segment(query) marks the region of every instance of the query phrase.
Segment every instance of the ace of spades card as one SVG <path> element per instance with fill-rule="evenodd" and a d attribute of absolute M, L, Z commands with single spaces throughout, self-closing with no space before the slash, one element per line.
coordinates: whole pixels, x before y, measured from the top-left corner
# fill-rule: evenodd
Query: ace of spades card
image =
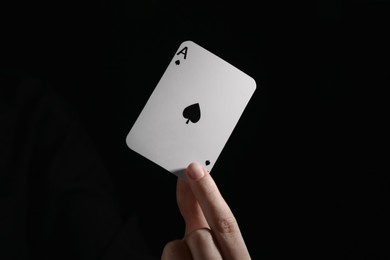
<path fill-rule="evenodd" d="M 254 79 L 222 59 L 192 41 L 184 41 L 179 47 L 128 134 L 126 138 L 126 142 L 129 148 L 134 151 L 179 177 L 183 175 L 185 169 L 190 163 L 195 161 L 204 165 L 209 172 L 211 171 L 256 88 L 256 83 Z"/>

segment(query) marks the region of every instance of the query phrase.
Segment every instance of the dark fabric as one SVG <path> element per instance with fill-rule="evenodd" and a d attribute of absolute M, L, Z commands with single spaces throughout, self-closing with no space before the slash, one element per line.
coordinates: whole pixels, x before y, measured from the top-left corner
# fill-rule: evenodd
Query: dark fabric
<path fill-rule="evenodd" d="M 78 116 L 45 80 L 11 73 L 2 73 L 0 81 L 0 238 L 0 259 L 153 259 L 144 240 L 143 235 L 139 230 L 137 217 L 133 214 L 124 216 L 121 211 L 113 180 L 111 178 L 106 166 L 80 122 Z"/>

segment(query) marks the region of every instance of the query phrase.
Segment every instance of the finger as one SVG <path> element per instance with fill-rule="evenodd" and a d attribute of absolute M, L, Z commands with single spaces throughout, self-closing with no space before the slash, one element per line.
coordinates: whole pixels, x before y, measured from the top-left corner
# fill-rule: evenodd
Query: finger
<path fill-rule="evenodd" d="M 200 163 L 191 163 L 187 168 L 186 174 L 187 180 L 195 197 L 198 202 L 209 225 L 213 233 L 224 258 L 229 259 L 250 259 L 250 257 L 236 220 L 231 210 L 221 194 L 213 179 L 205 168 Z"/>
<path fill-rule="evenodd" d="M 221 254 L 217 246 L 213 237 L 210 229 L 202 228 L 204 229 L 198 229 L 188 234 L 185 238 L 185 240 L 191 252 L 193 259 L 198 260 L 196 259 L 205 260 L 203 259 L 216 260 L 223 259 Z"/>
<path fill-rule="evenodd" d="M 186 243 L 182 240 L 175 240 L 166 244 L 164 248 L 163 249 L 161 260 L 173 260 L 177 259 L 184 260 L 191 260 L 193 259 L 191 255 L 190 251 Z"/>
<path fill-rule="evenodd" d="M 177 193 L 177 201 L 179 209 L 183 218 L 185 222 L 185 236 L 195 230 L 203 228 L 210 228 L 201 209 L 191 190 L 190 186 L 182 179 L 178 178 L 176 191 Z"/>

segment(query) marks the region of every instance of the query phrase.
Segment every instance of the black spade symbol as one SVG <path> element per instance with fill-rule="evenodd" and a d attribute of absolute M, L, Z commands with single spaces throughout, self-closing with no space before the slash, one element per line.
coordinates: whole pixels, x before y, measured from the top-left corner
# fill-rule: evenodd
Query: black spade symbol
<path fill-rule="evenodd" d="M 180 60 L 176 60 L 175 63 L 177 65 L 181 64 L 180 63 Z"/>
<path fill-rule="evenodd" d="M 201 116 L 200 108 L 199 103 L 195 103 L 195 104 L 190 105 L 186 107 L 183 111 L 183 117 L 187 119 L 186 124 L 188 124 L 190 120 L 193 124 L 194 123 L 198 122 Z"/>

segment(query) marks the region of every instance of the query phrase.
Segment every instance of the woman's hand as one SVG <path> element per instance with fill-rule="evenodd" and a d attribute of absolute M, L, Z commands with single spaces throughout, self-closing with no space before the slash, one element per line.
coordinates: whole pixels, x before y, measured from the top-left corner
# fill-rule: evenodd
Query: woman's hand
<path fill-rule="evenodd" d="M 165 245 L 162 255 L 162 260 L 174 260 L 178 259 L 183 260 L 189 259 L 198 260 L 212 260 L 216 259 L 235 260 L 247 260 L 251 259 L 237 222 L 232 212 L 220 193 L 213 179 L 205 168 L 201 165 L 197 163 L 191 163 L 187 168 L 185 173 L 186 181 L 178 178 L 177 187 L 177 200 L 179 208 L 185 222 L 185 231 L 184 238 L 180 240 L 174 240 Z"/>

